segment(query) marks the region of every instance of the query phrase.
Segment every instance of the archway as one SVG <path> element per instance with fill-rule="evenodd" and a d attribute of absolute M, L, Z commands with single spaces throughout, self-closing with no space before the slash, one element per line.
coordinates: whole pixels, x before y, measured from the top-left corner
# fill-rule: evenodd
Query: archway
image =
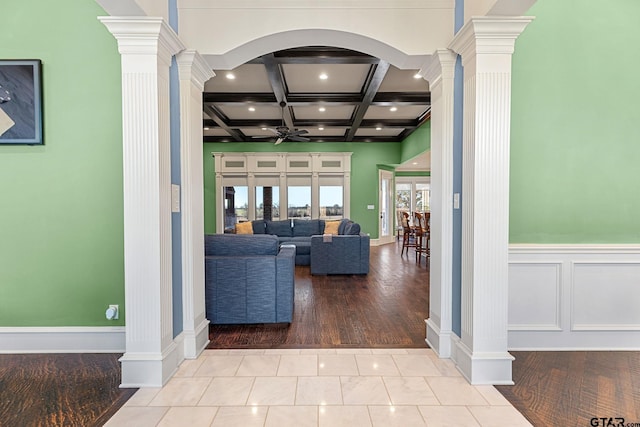
<path fill-rule="evenodd" d="M 313 38 L 315 43 L 347 48 L 376 55 L 401 68 L 417 58 L 424 60 L 420 68 L 432 88 L 432 183 L 443 190 L 433 195 L 432 212 L 433 251 L 432 272 L 431 301 L 441 312 L 430 314 L 434 348 L 445 357 L 448 347 L 466 377 L 474 383 L 511 383 L 511 359 L 506 350 L 506 289 L 508 217 L 508 183 L 509 106 L 503 101 L 510 98 L 510 60 L 515 39 L 530 20 L 522 18 L 473 18 L 449 44 L 464 57 L 465 73 L 465 160 L 470 167 L 464 181 L 473 205 L 466 208 L 463 244 L 463 329 L 454 351 L 451 330 L 451 284 L 447 276 L 450 236 L 450 151 L 453 123 L 453 56 L 448 49 L 437 50 L 431 55 L 409 55 L 381 40 L 394 38 L 388 33 L 377 38 L 367 35 L 367 31 L 346 30 L 351 26 L 344 22 L 342 28 L 301 30 L 285 29 L 269 31 L 247 41 L 246 36 L 224 54 L 207 53 L 207 49 L 198 49 L 212 62 L 217 58 L 232 64 L 260 53 L 310 43 L 305 40 L 283 42 L 292 34 Z M 186 350 L 184 337 L 173 340 L 169 323 L 171 319 L 170 238 L 171 185 L 168 176 L 169 155 L 168 144 L 168 71 L 172 56 L 180 52 L 181 82 L 186 88 L 181 97 L 182 134 L 183 170 L 187 170 L 193 191 L 189 208 L 184 215 L 189 234 L 182 239 L 190 244 L 192 281 L 183 290 L 191 296 L 184 302 L 184 310 L 199 329 L 189 332 L 196 337 L 202 337 L 203 327 L 197 293 L 204 288 L 196 274 L 202 274 L 199 262 L 202 216 L 198 211 L 198 191 L 201 187 L 202 150 L 193 149 L 202 142 L 201 101 L 195 95 L 210 73 L 210 65 L 196 51 L 186 51 L 183 42 L 160 18 L 100 18 L 118 41 L 122 56 L 125 223 L 125 290 L 128 312 L 126 331 L 127 350 L 122 359 L 124 386 L 161 385 L 169 379 L 185 355 L 198 352 L 198 339 L 192 340 L 193 348 Z M 499 206 L 500 216 L 491 213 L 492 206 Z M 385 18 L 379 16 L 376 22 L 362 21 L 368 27 Z M 297 21 L 296 28 L 314 27 Z M 442 40 L 442 27 L 436 30 Z"/>

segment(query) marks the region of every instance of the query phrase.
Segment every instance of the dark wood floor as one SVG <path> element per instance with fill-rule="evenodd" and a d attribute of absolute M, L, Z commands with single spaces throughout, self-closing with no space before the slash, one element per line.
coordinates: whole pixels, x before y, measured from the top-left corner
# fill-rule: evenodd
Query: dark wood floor
<path fill-rule="evenodd" d="M 428 316 L 428 283 L 429 271 L 425 261 L 417 265 L 413 253 L 401 257 L 397 244 L 372 247 L 370 257 L 371 267 L 368 275 L 345 275 L 311 276 L 309 266 L 296 266 L 294 315 L 291 325 L 211 325 L 209 349 L 250 348 L 414 348 L 425 347 L 425 320 Z"/>
<path fill-rule="evenodd" d="M 534 426 L 605 426 L 640 427 L 640 352 L 622 351 L 590 352 L 510 352 L 515 358 L 512 369 L 515 386 L 495 386 Z M 621 424 L 616 418 L 625 418 Z M 600 418 L 597 424 L 592 418 Z"/>
<path fill-rule="evenodd" d="M 118 358 L 122 355 L 116 354 L 1 354 L 0 359 L 0 426 L 12 427 L 43 426 L 102 426 L 138 389 L 120 389 L 120 369 Z"/>
<path fill-rule="evenodd" d="M 307 324 L 310 329 L 273 327 L 272 331 L 247 328 L 223 332 L 212 326 L 212 347 L 220 348 L 355 347 L 424 347 L 424 321 L 427 311 L 427 286 L 428 270 L 424 264 L 417 266 L 413 257 L 401 259 L 395 244 L 372 249 L 372 265 L 369 277 L 328 277 L 310 278 L 303 267 L 297 269 L 297 279 L 301 303 L 296 299 L 296 321 Z M 640 352 L 514 352 L 513 372 L 514 386 L 497 386 L 498 390 L 536 427 L 621 425 L 614 418 L 622 417 L 626 426 L 640 427 Z M 136 390 L 119 388 L 120 370 L 117 354 L 86 354 L 8 355 L 0 355 L 0 426 L 102 426 Z M 591 418 L 607 418 L 597 424 Z"/>

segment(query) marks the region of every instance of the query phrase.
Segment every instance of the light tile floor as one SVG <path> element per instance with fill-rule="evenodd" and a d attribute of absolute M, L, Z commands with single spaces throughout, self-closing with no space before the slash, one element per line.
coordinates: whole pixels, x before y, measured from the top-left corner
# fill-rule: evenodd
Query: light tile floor
<path fill-rule="evenodd" d="M 197 360 L 186 360 L 175 375 L 163 388 L 142 388 L 106 423 L 107 427 L 186 426 L 263 426 L 286 427 L 322 426 L 341 427 L 382 426 L 386 427 L 441 426 L 531 426 L 525 418 L 492 386 L 471 386 L 459 373 L 450 360 L 439 359 L 431 349 L 342 349 L 286 350 L 205 350 Z"/>

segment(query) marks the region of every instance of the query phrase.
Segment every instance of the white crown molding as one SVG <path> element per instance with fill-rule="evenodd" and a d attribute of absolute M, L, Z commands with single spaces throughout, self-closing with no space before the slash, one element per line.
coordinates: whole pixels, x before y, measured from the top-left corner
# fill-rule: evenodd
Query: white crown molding
<path fill-rule="evenodd" d="M 156 17 L 125 17 L 103 16 L 98 18 L 107 28 L 116 39 L 118 43 L 119 52 L 123 55 L 128 54 L 158 54 L 165 60 L 186 48 L 175 32 L 162 18 Z"/>
<path fill-rule="evenodd" d="M 196 50 L 185 50 L 176 55 L 176 61 L 178 65 L 181 77 L 181 79 L 183 75 L 194 83 L 202 90 L 205 82 L 216 75 L 204 58 Z"/>
<path fill-rule="evenodd" d="M 419 74 L 429 83 L 430 90 L 434 86 L 439 83 L 442 78 L 443 74 L 447 76 L 453 76 L 453 70 L 455 66 L 456 57 L 457 55 L 452 51 L 448 49 L 437 49 L 431 57 L 431 61 L 429 63 L 419 70 Z"/>
<path fill-rule="evenodd" d="M 535 17 L 472 17 L 456 35 L 449 46 L 449 48 L 465 57 L 475 53 L 492 54 L 512 54 L 514 50 L 515 41 L 525 28 Z"/>

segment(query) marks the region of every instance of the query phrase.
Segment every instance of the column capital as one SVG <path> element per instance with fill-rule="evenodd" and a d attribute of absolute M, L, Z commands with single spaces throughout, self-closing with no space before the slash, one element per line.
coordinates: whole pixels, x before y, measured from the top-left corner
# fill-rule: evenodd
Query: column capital
<path fill-rule="evenodd" d="M 176 59 L 179 69 L 180 80 L 189 80 L 202 90 L 204 87 L 205 82 L 216 75 L 209 65 L 197 51 L 193 50 L 184 50 L 177 55 Z"/>
<path fill-rule="evenodd" d="M 470 19 L 456 35 L 449 46 L 452 50 L 462 55 L 463 63 L 472 57 L 478 54 L 504 54 L 511 55 L 514 50 L 515 40 L 535 17 L 474 17 Z"/>
<path fill-rule="evenodd" d="M 456 57 L 456 53 L 448 49 L 438 49 L 433 53 L 429 62 L 424 65 L 424 67 L 420 69 L 419 74 L 423 76 L 429 83 L 429 88 L 431 89 L 440 82 L 443 77 L 453 79 Z"/>
<path fill-rule="evenodd" d="M 121 17 L 103 16 L 98 18 L 107 28 L 116 39 L 118 43 L 118 47 L 120 55 L 141 55 L 156 54 L 163 60 L 170 63 L 171 57 L 185 48 L 185 47 L 177 35 L 163 19 L 158 17 Z"/>

